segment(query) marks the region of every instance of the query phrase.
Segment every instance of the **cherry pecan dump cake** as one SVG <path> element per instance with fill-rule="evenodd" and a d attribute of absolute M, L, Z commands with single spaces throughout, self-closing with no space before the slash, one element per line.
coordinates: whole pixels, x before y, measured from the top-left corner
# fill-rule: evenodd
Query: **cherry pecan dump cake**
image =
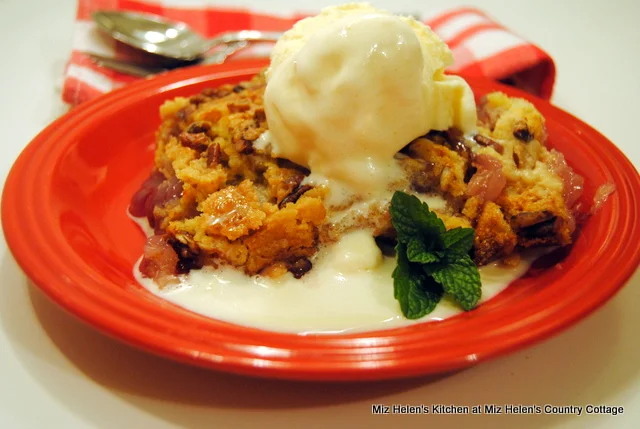
<path fill-rule="evenodd" d="M 320 15 L 300 21 L 275 44 L 269 67 L 250 81 L 208 89 L 199 94 L 166 102 L 161 108 L 162 125 L 158 131 L 154 171 L 130 203 L 131 215 L 146 217 L 155 234 L 148 239 L 138 271 L 161 288 L 171 284 L 196 286 L 192 299 L 184 295 L 186 307 L 195 308 L 209 300 L 216 316 L 242 322 L 277 307 L 276 325 L 294 317 L 292 307 L 313 297 L 295 317 L 303 330 L 321 320 L 320 329 L 350 327 L 352 322 L 337 323 L 339 312 L 347 321 L 360 314 L 364 324 L 396 320 L 398 307 L 407 319 L 419 319 L 435 310 L 445 294 L 448 298 L 436 312 L 447 318 L 449 302 L 469 311 L 523 273 L 531 259 L 520 260 L 520 249 L 571 244 L 584 180 L 569 167 L 562 154 L 548 147 L 544 118 L 530 102 L 494 91 L 477 102 L 466 80 L 443 72 L 454 61 L 450 50 L 428 27 L 409 17 L 399 17 L 364 4 L 351 4 L 324 9 Z M 239 286 L 258 282 L 269 294 Z M 493 261 L 500 261 L 503 273 L 489 274 Z M 343 302 L 358 302 L 360 307 L 345 306 Z"/>
<path fill-rule="evenodd" d="M 132 199 L 130 210 L 134 216 L 145 216 L 156 233 L 148 239 L 140 270 L 160 284 L 170 283 L 176 275 L 204 265 L 232 265 L 251 275 L 281 276 L 288 271 L 299 278 L 312 268 L 312 258 L 323 244 L 335 242 L 349 230 L 370 228 L 381 244 L 396 239 L 387 203 L 349 212 L 349 207 L 327 207 L 324 202 L 327 189 L 303 183 L 310 171 L 287 160 L 273 157 L 259 140 L 267 128 L 263 99 L 265 82 L 261 73 L 250 81 L 206 90 L 199 94 L 166 102 L 161 109 L 162 125 L 158 132 L 154 171 Z M 472 255 L 475 263 L 482 265 L 496 259 L 517 258 L 516 249 L 542 245 L 568 245 L 576 225 L 573 209 L 582 190 L 582 178 L 574 173 L 559 152 L 545 148 L 546 136 L 544 119 L 530 102 L 497 92 L 485 96 L 478 105 L 478 133 L 472 138 L 466 138 L 459 130 L 433 131 L 407 144 L 395 156 L 405 173 L 405 181 L 397 184 L 397 188 L 418 195 L 441 195 L 446 201 L 446 207 L 434 210 L 448 228 L 473 227 L 475 231 Z"/>

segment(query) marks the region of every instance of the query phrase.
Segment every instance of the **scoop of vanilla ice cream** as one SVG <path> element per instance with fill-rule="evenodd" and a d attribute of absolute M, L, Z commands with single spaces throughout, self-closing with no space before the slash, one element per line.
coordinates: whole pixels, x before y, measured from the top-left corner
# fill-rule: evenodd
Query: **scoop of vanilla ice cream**
<path fill-rule="evenodd" d="M 280 39 L 273 50 L 267 80 L 264 102 L 272 143 L 272 153 L 307 167 L 311 170 L 310 180 L 328 185 L 333 194 L 356 194 L 366 198 L 387 187 L 402 174 L 394 158 L 395 154 L 412 140 L 432 130 L 444 130 L 454 126 L 466 132 L 473 131 L 476 121 L 475 101 L 469 86 L 461 78 L 445 75 L 442 70 L 453 62 L 450 50 L 429 28 L 412 18 L 395 16 L 362 3 L 326 8 L 317 16 L 300 21 Z"/>

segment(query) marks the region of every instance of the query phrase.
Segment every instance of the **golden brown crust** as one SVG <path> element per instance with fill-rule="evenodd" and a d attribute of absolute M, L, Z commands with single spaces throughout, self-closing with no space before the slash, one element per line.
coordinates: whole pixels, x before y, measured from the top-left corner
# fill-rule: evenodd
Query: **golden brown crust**
<path fill-rule="evenodd" d="M 482 265 L 487 263 L 493 259 L 507 256 L 511 254 L 515 248 L 517 241 L 516 235 L 509 224 L 505 219 L 500 206 L 492 202 L 485 203 L 481 212 L 477 219 L 475 228 L 476 234 L 474 242 L 474 259 L 478 264 Z"/>
<path fill-rule="evenodd" d="M 464 156 L 449 148 L 441 144 L 436 143 L 426 138 L 418 138 L 408 146 L 408 152 L 412 158 L 412 162 L 415 165 L 416 160 L 422 160 L 426 163 L 421 165 L 413 171 L 413 182 L 425 191 L 441 193 L 447 194 L 455 198 L 460 198 L 465 195 L 466 185 L 464 181 L 467 164 L 467 160 Z"/>
<path fill-rule="evenodd" d="M 160 223 L 160 229 L 196 253 L 204 254 L 206 258 L 244 268 L 247 273 L 254 274 L 278 262 L 312 255 L 317 245 L 318 227 L 325 218 L 322 192 L 309 193 L 285 204 L 280 204 L 298 188 L 305 172 L 294 165 L 280 166 L 278 161 L 253 148 L 253 143 L 266 129 L 266 119 L 262 105 L 264 81 L 261 75 L 250 81 L 234 86 L 228 85 L 188 98 L 179 98 L 165 103 L 161 108 L 162 124 L 157 134 L 156 167 L 168 179 L 175 177 L 182 183 L 182 195 L 178 201 L 171 201 L 156 208 L 154 212 Z"/>
<path fill-rule="evenodd" d="M 302 185 L 308 171 L 285 160 L 274 159 L 267 153 L 254 147 L 254 143 L 267 128 L 262 99 L 265 83 L 262 74 L 250 81 L 209 90 L 189 98 L 179 98 L 165 103 L 160 109 L 162 124 L 157 133 L 156 168 L 169 182 L 182 184 L 182 196 L 157 204 L 153 211 L 157 228 L 193 255 L 210 264 L 224 263 L 243 268 L 249 274 L 259 273 L 276 277 L 287 271 L 302 272 L 310 268 L 309 258 L 315 254 L 320 243 L 333 242 L 351 228 L 369 228 L 377 235 L 394 238 L 388 205 L 374 206 L 338 221 L 328 221 L 329 211 L 324 205 L 325 189 Z M 562 179 L 548 166 L 549 153 L 545 147 L 546 134 L 543 116 L 529 103 L 497 92 L 484 97 L 479 106 L 479 133 L 471 142 L 455 130 L 433 132 L 410 143 L 396 158 L 407 174 L 407 185 L 416 193 L 432 193 L 443 196 L 449 203 L 448 209 L 436 211 L 448 229 L 458 227 L 475 227 L 474 252 L 476 263 L 483 264 L 497 258 L 513 260 L 516 247 L 570 243 L 573 224 L 571 212 L 564 202 Z M 500 187 L 496 199 L 470 193 L 470 182 L 483 168 L 480 161 L 482 155 L 499 163 Z"/>

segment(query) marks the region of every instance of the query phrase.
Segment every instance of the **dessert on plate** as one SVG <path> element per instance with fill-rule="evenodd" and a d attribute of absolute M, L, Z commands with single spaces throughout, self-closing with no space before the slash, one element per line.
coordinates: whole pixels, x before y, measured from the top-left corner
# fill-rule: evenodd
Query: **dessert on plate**
<path fill-rule="evenodd" d="M 300 21 L 275 44 L 269 67 L 250 80 L 167 101 L 160 109 L 162 124 L 157 134 L 154 170 L 132 200 L 129 212 L 152 228 L 138 267 L 141 281 L 164 296 L 194 310 L 228 320 L 280 329 L 292 320 L 306 320 L 293 330 L 304 331 L 381 327 L 378 322 L 415 320 L 446 306 L 443 317 L 471 308 L 494 295 L 525 270 L 530 257 L 521 257 L 523 249 L 570 245 L 579 212 L 583 181 L 566 162 L 562 154 L 546 146 L 545 119 L 530 102 L 495 91 L 477 102 L 464 79 L 443 73 L 453 60 L 449 48 L 426 26 L 412 18 L 395 16 L 362 3 L 326 8 L 320 15 Z M 227 306 L 208 313 L 207 304 Z M 193 295 L 185 302 L 175 297 Z M 235 317 L 244 311 L 250 318 Z M 365 302 L 354 310 L 353 302 Z"/>

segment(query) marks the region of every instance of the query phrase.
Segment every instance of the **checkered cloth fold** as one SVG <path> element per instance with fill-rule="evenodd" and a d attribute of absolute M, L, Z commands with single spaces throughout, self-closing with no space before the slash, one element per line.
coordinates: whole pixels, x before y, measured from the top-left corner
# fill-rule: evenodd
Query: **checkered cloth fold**
<path fill-rule="evenodd" d="M 65 72 L 62 96 L 64 101 L 72 105 L 76 105 L 139 79 L 135 77 L 110 70 L 94 63 L 89 54 L 131 62 L 140 62 L 140 53 L 101 34 L 91 19 L 92 12 L 99 10 L 128 10 L 162 15 L 173 20 L 184 22 L 205 37 L 213 37 L 222 32 L 244 29 L 253 29 L 267 31 L 285 31 L 307 14 L 292 14 L 284 17 L 251 10 L 216 6 L 182 7 L 169 0 L 79 0 L 73 43 L 73 50 Z M 551 98 L 555 77 L 555 65 L 550 55 L 493 20 L 482 11 L 474 8 L 458 8 L 440 12 L 430 16 L 425 21 L 451 48 L 456 63 L 447 71 L 468 76 L 483 76 L 515 86 L 546 99 Z M 267 57 L 271 44 L 257 44 L 230 57 L 227 61 L 249 57 Z"/>

